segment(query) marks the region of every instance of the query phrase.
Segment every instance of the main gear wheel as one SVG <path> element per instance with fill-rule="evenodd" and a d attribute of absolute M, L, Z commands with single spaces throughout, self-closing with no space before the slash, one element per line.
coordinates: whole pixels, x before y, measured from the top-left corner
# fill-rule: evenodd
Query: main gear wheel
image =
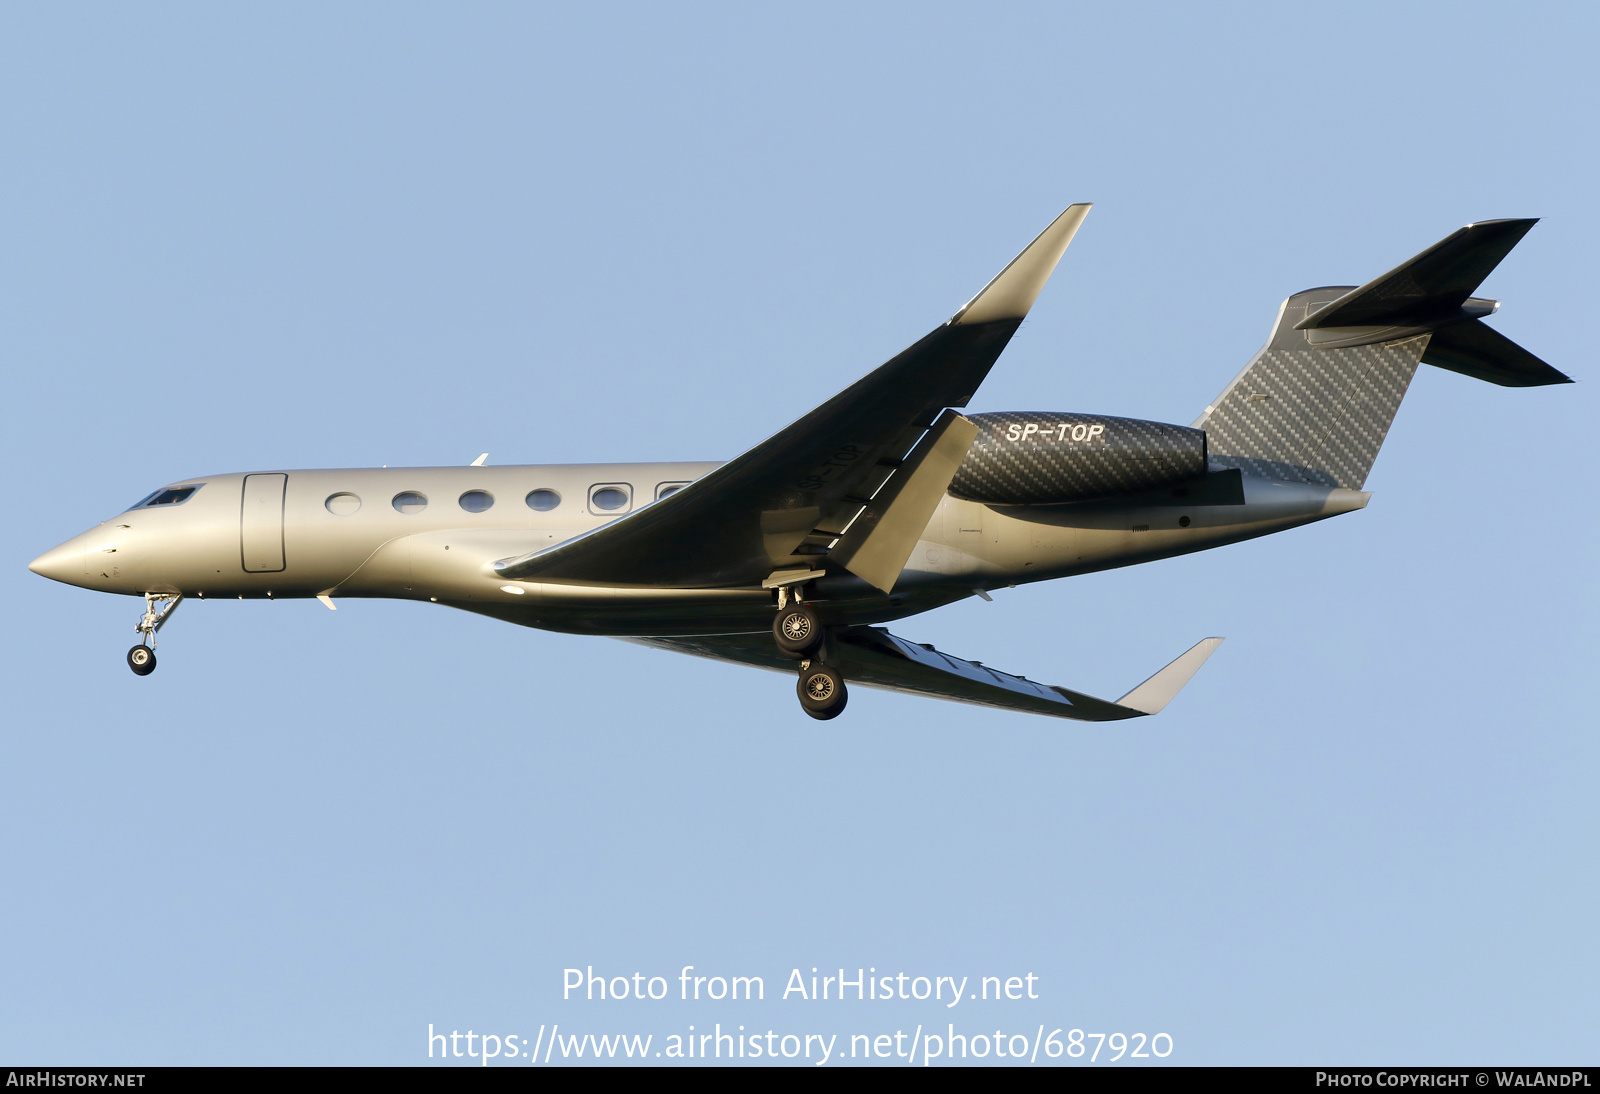
<path fill-rule="evenodd" d="M 813 611 L 807 607 L 797 605 L 780 611 L 774 620 L 773 631 L 775 642 L 785 654 L 801 660 L 806 657 L 820 646 L 823 636 L 823 628 Z"/>
<path fill-rule="evenodd" d="M 833 669 L 819 665 L 802 670 L 797 686 L 797 693 L 803 710 L 810 716 L 819 720 L 828 720 L 838 716 L 845 709 L 848 693 L 843 678 Z"/>

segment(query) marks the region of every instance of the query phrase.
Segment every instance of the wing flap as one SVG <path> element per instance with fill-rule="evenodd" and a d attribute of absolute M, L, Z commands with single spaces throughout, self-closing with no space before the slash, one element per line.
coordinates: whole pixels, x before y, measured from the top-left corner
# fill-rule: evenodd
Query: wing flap
<path fill-rule="evenodd" d="M 925 435 L 903 465 L 866 506 L 830 553 L 830 558 L 885 592 L 890 593 L 978 433 L 977 424 L 949 409 Z"/>
<path fill-rule="evenodd" d="M 1032 681 L 893 636 L 881 628 L 861 627 L 846 629 L 837 635 L 837 654 L 830 654 L 830 665 L 835 664 L 848 682 L 943 699 L 1084 721 L 1110 721 L 1142 716 L 1143 712 L 1101 700 L 1085 694 Z"/>

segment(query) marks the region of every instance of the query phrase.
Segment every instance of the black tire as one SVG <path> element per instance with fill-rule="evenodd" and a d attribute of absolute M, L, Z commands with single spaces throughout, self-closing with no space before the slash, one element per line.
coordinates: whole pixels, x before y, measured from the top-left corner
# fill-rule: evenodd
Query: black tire
<path fill-rule="evenodd" d="M 131 670 L 136 674 L 142 676 L 147 676 L 155 670 L 157 662 L 154 650 L 142 645 L 136 645 L 129 650 L 127 656 L 127 662 Z"/>
<path fill-rule="evenodd" d="M 804 658 L 820 646 L 823 635 L 823 629 L 815 614 L 808 608 L 796 606 L 780 611 L 774 620 L 773 633 L 775 641 L 781 651 L 795 658 Z"/>
<path fill-rule="evenodd" d="M 838 716 L 844 710 L 848 700 L 848 693 L 843 678 L 835 671 L 825 666 L 817 666 L 801 672 L 797 687 L 797 693 L 803 710 L 812 717 L 819 720 L 828 720 Z"/>

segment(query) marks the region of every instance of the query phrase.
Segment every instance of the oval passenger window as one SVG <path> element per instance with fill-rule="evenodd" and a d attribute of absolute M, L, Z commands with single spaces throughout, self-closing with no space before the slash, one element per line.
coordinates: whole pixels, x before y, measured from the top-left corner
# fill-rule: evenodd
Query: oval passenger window
<path fill-rule="evenodd" d="M 462 494 L 459 499 L 460 507 L 469 512 L 476 513 L 485 512 L 493 506 L 495 498 L 489 493 L 482 490 L 472 490 Z"/>
<path fill-rule="evenodd" d="M 528 493 L 525 500 L 529 508 L 542 512 L 552 510 L 560 504 L 560 495 L 551 489 L 539 488 Z"/>
<path fill-rule="evenodd" d="M 361 508 L 361 499 L 357 495 L 347 492 L 340 492 L 329 496 L 326 500 L 325 505 L 328 511 L 335 515 L 346 516 L 354 514 Z"/>
<path fill-rule="evenodd" d="M 398 494 L 393 498 L 392 505 L 396 511 L 406 515 L 412 515 L 422 512 L 427 506 L 428 500 L 423 494 L 413 491 L 406 491 Z"/>
<path fill-rule="evenodd" d="M 591 497 L 591 503 L 597 509 L 605 511 L 614 511 L 623 508 L 628 505 L 629 499 L 628 494 L 623 490 L 616 487 L 605 487 L 594 491 Z"/>

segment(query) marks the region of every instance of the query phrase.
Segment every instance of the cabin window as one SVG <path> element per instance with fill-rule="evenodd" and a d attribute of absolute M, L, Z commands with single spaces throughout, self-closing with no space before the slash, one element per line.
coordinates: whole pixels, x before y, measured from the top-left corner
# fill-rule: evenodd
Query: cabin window
<path fill-rule="evenodd" d="M 655 497 L 657 501 L 678 492 L 689 483 L 684 482 L 670 482 L 657 485 Z"/>
<path fill-rule="evenodd" d="M 414 491 L 406 491 L 395 495 L 392 501 L 393 508 L 399 513 L 407 515 L 415 515 L 425 510 L 428 504 L 428 500 L 425 495 Z"/>
<path fill-rule="evenodd" d="M 481 490 L 472 490 L 462 494 L 459 499 L 460 508 L 472 513 L 481 513 L 486 511 L 494 505 L 494 498 L 489 492 Z"/>
<path fill-rule="evenodd" d="M 625 510 L 631 503 L 631 485 L 620 484 L 604 484 L 591 487 L 590 496 L 590 506 L 593 511 L 611 513 Z"/>
<path fill-rule="evenodd" d="M 530 491 L 526 496 L 525 501 L 529 508 L 541 512 L 551 511 L 560 505 L 561 497 L 556 491 L 545 488 L 540 488 Z"/>
<path fill-rule="evenodd" d="M 352 515 L 361 508 L 361 499 L 357 495 L 347 492 L 340 492 L 329 496 L 325 502 L 325 506 L 329 512 L 335 515 L 344 516 Z"/>
<path fill-rule="evenodd" d="M 195 484 L 184 486 L 160 489 L 145 498 L 129 509 L 152 508 L 179 505 L 188 500 L 203 484 Z"/>

